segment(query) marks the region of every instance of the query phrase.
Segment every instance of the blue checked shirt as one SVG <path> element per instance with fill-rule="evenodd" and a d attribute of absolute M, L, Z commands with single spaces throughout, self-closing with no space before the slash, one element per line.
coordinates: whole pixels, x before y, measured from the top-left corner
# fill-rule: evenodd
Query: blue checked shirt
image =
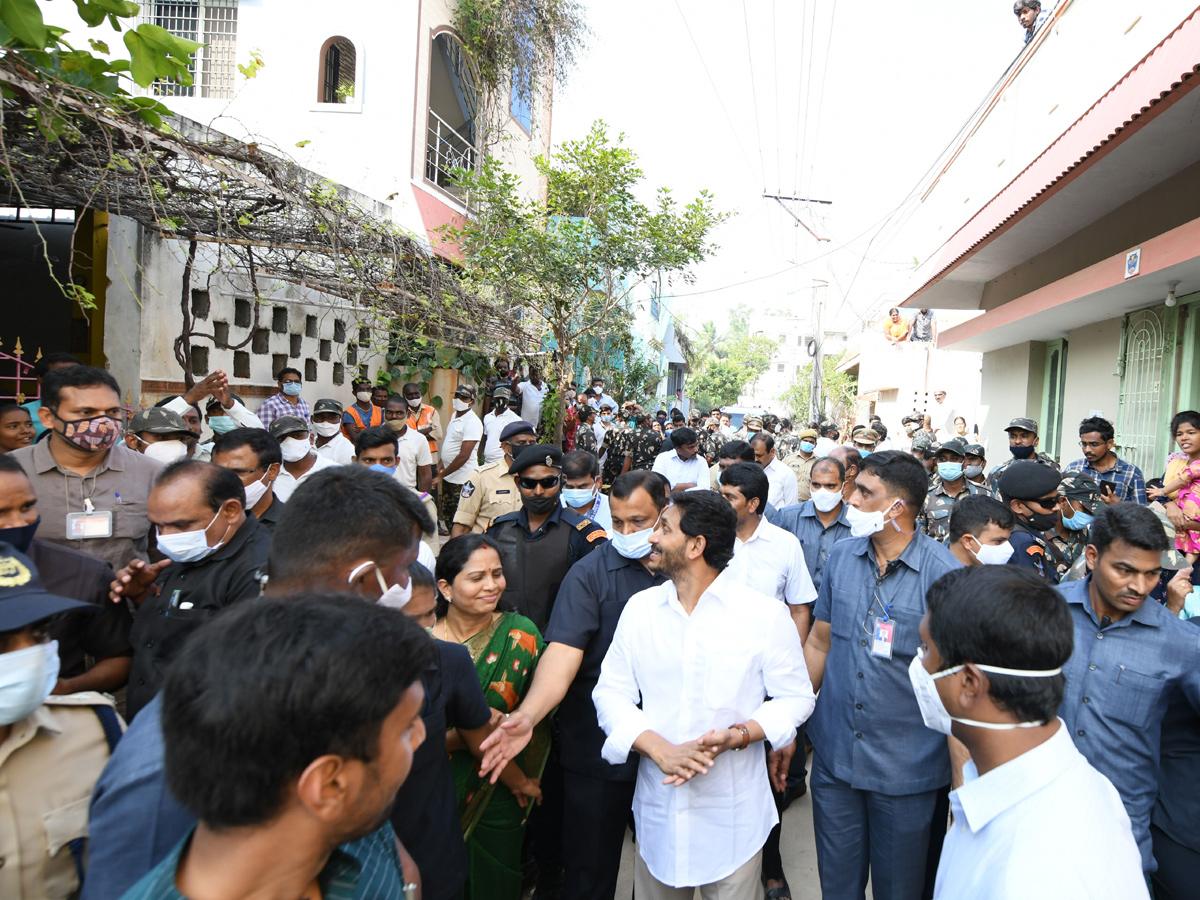
<path fill-rule="evenodd" d="M 808 724 L 808 734 L 823 761 L 838 779 L 857 789 L 895 796 L 934 790 L 951 783 L 946 737 L 925 726 L 907 672 L 921 642 L 917 628 L 926 610 L 926 591 L 938 578 L 961 565 L 948 549 L 918 532 L 897 560 L 891 562 L 880 576 L 871 539 L 847 537 L 834 545 L 826 565 L 814 613 L 816 619 L 831 623 L 831 641 L 815 711 Z M 891 659 L 871 655 L 874 620 L 886 617 L 895 625 Z"/>
<path fill-rule="evenodd" d="M 850 535 L 850 527 L 846 517 L 846 506 L 844 502 L 834 523 L 827 528 L 822 525 L 813 502 L 809 500 L 802 503 L 786 507 L 778 512 L 771 521 L 775 525 L 790 532 L 799 539 L 806 564 L 815 587 L 819 590 L 821 586 L 822 576 L 834 544 Z"/>
<path fill-rule="evenodd" d="M 390 823 L 386 823 L 369 835 L 351 843 L 344 844 L 334 850 L 318 878 L 323 900 L 403 900 L 405 883 L 395 835 Z M 176 876 L 181 856 L 193 836 L 189 834 L 157 865 L 124 895 L 123 900 L 187 900 L 176 887 Z"/>
<path fill-rule="evenodd" d="M 1098 481 L 1107 481 L 1112 483 L 1120 500 L 1146 505 L 1148 501 L 1145 483 L 1141 470 L 1136 466 L 1118 457 L 1116 465 L 1107 471 L 1098 471 L 1085 457 L 1067 464 L 1065 471 L 1083 473 Z"/>
<path fill-rule="evenodd" d="M 1065 669 L 1066 689 L 1059 712 L 1081 754 L 1117 788 L 1128 813 L 1147 874 L 1155 870 L 1149 828 L 1157 791 L 1161 723 L 1173 690 L 1180 689 L 1195 711 L 1200 712 L 1200 636 L 1156 601 L 1147 599 L 1137 610 L 1102 628 L 1089 598 L 1090 578 L 1059 586 L 1058 590 L 1066 599 L 1075 624 L 1074 651 Z"/>
<path fill-rule="evenodd" d="M 283 393 L 277 393 L 264 401 L 258 409 L 257 414 L 264 428 L 268 427 L 273 420 L 285 415 L 294 415 L 303 418 L 306 422 L 310 422 L 310 408 L 306 400 L 301 397 L 294 406 Z"/>

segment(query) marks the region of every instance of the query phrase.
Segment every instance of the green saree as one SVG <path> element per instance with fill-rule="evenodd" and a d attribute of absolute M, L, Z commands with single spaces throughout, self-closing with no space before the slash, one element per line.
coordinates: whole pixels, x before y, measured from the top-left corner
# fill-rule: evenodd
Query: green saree
<path fill-rule="evenodd" d="M 493 786 L 478 776 L 478 761 L 465 749 L 450 754 L 457 799 L 469 860 L 469 874 L 463 900 L 519 900 L 522 886 L 521 857 L 527 809 L 522 809 L 509 789 L 499 782 Z M 463 643 L 471 653 L 488 705 L 506 714 L 518 706 L 528 688 L 544 643 L 534 623 L 517 613 L 505 613 L 486 631 Z M 550 751 L 548 718 L 536 728 L 529 744 L 514 761 L 529 777 L 540 778 Z"/>

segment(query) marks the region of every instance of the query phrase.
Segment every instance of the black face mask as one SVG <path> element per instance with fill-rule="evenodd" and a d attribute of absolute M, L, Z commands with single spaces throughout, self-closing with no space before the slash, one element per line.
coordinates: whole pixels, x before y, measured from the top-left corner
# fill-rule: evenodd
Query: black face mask
<path fill-rule="evenodd" d="M 1031 446 L 1020 446 L 1010 445 L 1010 452 L 1013 457 L 1019 460 L 1029 459 L 1034 455 L 1035 447 Z"/>
<path fill-rule="evenodd" d="M 1031 511 L 1027 516 L 1028 522 L 1036 531 L 1045 532 L 1055 527 L 1058 521 L 1058 513 L 1036 512 Z M 1034 507 L 1028 507 L 1032 510 Z"/>
<path fill-rule="evenodd" d="M 37 520 L 25 526 L 0 529 L 0 542 L 8 543 L 21 553 L 27 554 L 40 522 L 40 515 Z"/>
<path fill-rule="evenodd" d="M 522 500 L 524 507 L 528 513 L 535 515 L 543 515 L 553 511 L 554 508 L 559 505 L 559 493 L 552 495 L 532 495 L 534 496 L 523 495 Z"/>

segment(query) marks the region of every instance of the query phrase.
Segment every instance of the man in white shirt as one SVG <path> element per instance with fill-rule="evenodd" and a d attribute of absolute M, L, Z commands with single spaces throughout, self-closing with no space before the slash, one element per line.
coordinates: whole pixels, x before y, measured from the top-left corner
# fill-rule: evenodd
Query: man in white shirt
<path fill-rule="evenodd" d="M 542 404 L 548 392 L 548 386 L 542 381 L 539 369 L 535 366 L 530 366 L 528 379 L 517 384 L 517 392 L 521 400 L 520 413 L 520 419 L 531 423 L 535 430 L 539 427 L 542 410 Z"/>
<path fill-rule="evenodd" d="M 604 380 L 600 377 L 594 377 L 591 381 L 594 398 L 588 401 L 590 404 L 599 410 L 606 405 L 615 410 L 618 405 L 612 397 L 604 392 Z"/>
<path fill-rule="evenodd" d="M 762 431 L 754 435 L 749 442 L 754 450 L 756 462 L 764 469 L 770 486 L 768 502 L 778 510 L 799 503 L 797 479 L 794 472 L 776 457 L 774 437 Z"/>
<path fill-rule="evenodd" d="M 675 494 L 650 537 L 649 568 L 671 580 L 633 595 L 621 615 L 593 694 L 599 724 L 607 736 L 601 755 L 611 764 L 621 764 L 633 749 L 641 755 L 633 806 L 638 842 L 633 886 L 639 900 L 689 897 L 696 886 L 706 900 L 757 900 L 762 896 L 760 874 L 762 845 L 778 819 L 771 793 L 771 783 L 782 791 L 796 728 L 810 715 L 815 701 L 803 662 L 801 643 L 782 603 L 742 584 L 726 569 L 734 554 L 737 519 L 727 501 L 708 490 Z M 770 783 L 765 755 L 759 741 L 771 742 Z"/>
<path fill-rule="evenodd" d="M 505 385 L 498 385 L 493 389 L 492 408 L 483 418 L 483 428 L 485 437 L 484 464 L 495 462 L 504 457 L 504 451 L 500 444 L 500 436 L 506 426 L 511 423 L 521 421 L 521 417 L 510 408 L 511 390 Z"/>
<path fill-rule="evenodd" d="M 431 471 L 432 460 L 427 441 L 422 435 L 408 425 L 408 406 L 404 397 L 400 395 L 391 395 L 385 403 L 384 409 L 385 427 L 395 434 L 397 441 L 396 466 L 396 479 L 405 486 L 421 494 L 430 492 L 432 478 Z"/>
<path fill-rule="evenodd" d="M 671 434 L 674 449 L 658 454 L 651 469 L 667 478 L 672 491 L 687 490 L 698 485 L 706 487 L 710 484 L 708 468 L 705 460 L 698 453 L 698 437 L 692 428 L 682 427 L 673 430 Z"/>
<path fill-rule="evenodd" d="M 276 497 L 285 503 L 300 484 L 314 473 L 325 468 L 335 467 L 339 464 L 316 453 L 312 446 L 309 422 L 297 415 L 284 415 L 273 419 L 267 431 L 279 441 L 283 464 L 273 486 Z"/>
<path fill-rule="evenodd" d="M 318 400 L 314 406 L 311 418 L 312 429 L 315 435 L 314 448 L 319 455 L 341 465 L 348 465 L 355 461 L 355 445 L 343 433 L 342 424 L 345 411 L 341 401 L 326 398 Z"/>
<path fill-rule="evenodd" d="M 942 576 L 927 592 L 927 611 L 919 627 L 922 649 L 911 665 L 910 676 L 926 726 L 960 740 L 972 757 L 963 767 L 963 784 L 950 795 L 953 823 L 944 841 L 934 895 L 941 900 L 1023 900 L 1038 896 L 1079 900 L 1137 900 L 1148 897 L 1141 858 L 1124 805 L 1112 784 L 1085 760 L 1056 712 L 1064 696 L 1065 678 L 1061 670 L 1071 657 L 1074 641 L 1073 619 L 1061 596 L 1027 568 L 1001 565 L 960 568 Z"/>
<path fill-rule="evenodd" d="M 440 454 L 441 470 L 433 480 L 433 486 L 446 483 L 440 493 L 441 522 L 453 523 L 462 485 L 477 468 L 476 447 L 483 434 L 483 424 L 473 410 L 478 392 L 473 385 L 462 383 L 457 387 L 452 403 L 454 414 L 447 424 Z"/>

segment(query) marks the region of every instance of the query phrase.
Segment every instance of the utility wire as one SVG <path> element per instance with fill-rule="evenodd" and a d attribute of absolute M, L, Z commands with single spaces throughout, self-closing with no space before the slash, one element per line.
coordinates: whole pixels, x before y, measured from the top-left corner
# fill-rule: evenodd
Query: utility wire
<path fill-rule="evenodd" d="M 834 0 L 832 7 L 829 33 L 817 107 L 816 120 L 814 127 L 812 159 L 809 166 L 808 188 L 804 196 L 810 196 L 812 191 L 813 177 L 813 172 L 817 158 L 817 149 L 819 145 L 820 129 L 823 106 L 823 99 L 826 87 L 833 36 L 836 18 L 837 0 Z"/>
<path fill-rule="evenodd" d="M 801 116 L 803 107 L 804 91 L 804 86 L 801 78 L 798 94 L 795 131 L 796 133 L 795 166 L 793 182 L 793 196 L 800 196 L 800 181 L 801 149 L 804 138 L 801 128 Z M 808 0 L 803 0 L 800 19 L 801 23 L 801 34 L 799 46 L 801 56 L 799 64 L 799 71 L 803 72 L 804 58 L 804 47 L 806 30 L 806 16 Z"/>
<path fill-rule="evenodd" d="M 758 146 L 764 194 L 767 190 L 767 183 L 765 171 L 765 162 L 762 147 L 762 140 L 759 113 L 757 101 L 753 62 L 753 55 L 750 37 L 746 0 L 742 0 L 743 13 L 752 98 L 756 130 L 756 135 Z"/>
<path fill-rule="evenodd" d="M 779 77 L 778 54 L 778 31 L 776 11 L 776 0 L 772 0 L 772 42 L 773 46 L 774 90 L 775 111 L 774 120 L 776 131 L 776 141 L 777 185 L 782 189 L 781 160 L 781 143 L 779 131 L 781 121 L 779 113 Z"/>
<path fill-rule="evenodd" d="M 798 186 L 803 188 L 804 164 L 807 152 L 808 134 L 807 130 L 812 88 L 811 84 L 813 61 L 813 48 L 815 40 L 816 12 L 817 4 L 814 2 L 808 28 L 807 71 L 804 81 L 804 110 L 803 127 L 801 140 L 800 169 L 797 179 Z"/>

